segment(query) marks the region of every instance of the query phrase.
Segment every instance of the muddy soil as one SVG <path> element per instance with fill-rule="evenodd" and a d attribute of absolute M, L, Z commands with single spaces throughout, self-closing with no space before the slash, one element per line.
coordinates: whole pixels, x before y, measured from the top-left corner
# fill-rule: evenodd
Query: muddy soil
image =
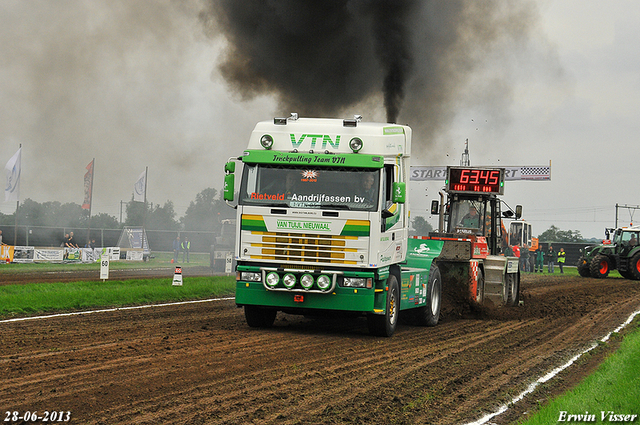
<path fill-rule="evenodd" d="M 8 412 L 70 412 L 71 423 L 90 424 L 457 424 L 473 421 L 495 410 L 526 389 L 529 384 L 577 354 L 624 322 L 631 313 L 640 309 L 640 282 L 620 279 L 594 279 L 543 274 L 522 276 L 523 305 L 513 309 L 479 310 L 448 308 L 437 327 L 426 328 L 401 325 L 392 338 L 371 337 L 364 319 L 312 319 L 279 313 L 274 328 L 266 330 L 250 329 L 232 299 L 187 304 L 0 323 L 0 419 L 15 423 Z M 592 371 L 617 344 L 616 340 L 603 344 L 505 413 L 490 420 L 495 424 L 512 423 L 524 417 L 543 400 L 574 385 L 586 374 Z"/>

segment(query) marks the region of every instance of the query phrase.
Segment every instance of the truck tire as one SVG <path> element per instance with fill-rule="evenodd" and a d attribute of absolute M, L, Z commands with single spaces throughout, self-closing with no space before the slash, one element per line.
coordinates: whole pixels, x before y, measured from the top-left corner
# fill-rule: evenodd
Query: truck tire
<path fill-rule="evenodd" d="M 387 292 L 385 314 L 381 315 L 369 314 L 367 317 L 367 323 L 370 333 L 374 335 L 388 337 L 392 336 L 397 327 L 400 303 L 400 290 L 397 278 L 395 274 L 390 274 L 386 284 L 388 288 Z"/>
<path fill-rule="evenodd" d="M 478 266 L 477 277 L 477 296 L 476 294 L 475 302 L 479 304 L 483 304 L 484 302 L 484 277 L 482 269 Z"/>
<path fill-rule="evenodd" d="M 415 310 L 415 324 L 421 326 L 434 326 L 438 324 L 440 314 L 442 295 L 442 286 L 441 275 L 438 267 L 434 264 L 432 264 L 429 274 L 427 288 L 426 305 Z"/>
<path fill-rule="evenodd" d="M 273 309 L 249 305 L 245 305 L 244 308 L 245 319 L 247 323 L 250 327 L 259 328 L 268 328 L 273 326 L 277 312 L 277 310 Z"/>
<path fill-rule="evenodd" d="M 505 276 L 505 306 L 512 307 L 518 305 L 519 301 L 519 275 L 515 273 L 507 273 Z"/>
<path fill-rule="evenodd" d="M 596 278 L 606 278 L 611 270 L 611 265 L 609 260 L 607 256 L 601 254 L 597 254 L 592 260 L 590 264 L 590 271 L 591 277 Z"/>
<path fill-rule="evenodd" d="M 580 276 L 585 277 L 589 277 L 591 276 L 589 264 L 584 256 L 581 256 L 577 264 L 577 269 Z"/>
<path fill-rule="evenodd" d="M 629 264 L 629 271 L 633 277 L 634 280 L 640 280 L 640 252 L 638 252 L 630 259 Z"/>

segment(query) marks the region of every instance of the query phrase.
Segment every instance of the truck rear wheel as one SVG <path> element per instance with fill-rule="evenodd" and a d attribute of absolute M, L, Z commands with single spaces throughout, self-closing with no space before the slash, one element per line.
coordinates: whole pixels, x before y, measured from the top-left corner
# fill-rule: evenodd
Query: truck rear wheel
<path fill-rule="evenodd" d="M 427 294 L 426 305 L 415 310 L 415 323 L 420 326 L 434 326 L 438 324 L 441 306 L 441 300 L 442 286 L 441 275 L 438 267 L 434 264 L 432 264 L 427 285 Z"/>
<path fill-rule="evenodd" d="M 389 337 L 396 331 L 399 313 L 400 291 L 397 278 L 394 274 L 390 274 L 386 284 L 388 288 L 387 293 L 385 314 L 381 315 L 369 314 L 367 317 L 367 323 L 370 333 L 379 336 Z"/>
<path fill-rule="evenodd" d="M 577 269 L 580 276 L 585 277 L 589 277 L 591 276 L 589 264 L 584 256 L 581 256 L 577 264 Z"/>
<path fill-rule="evenodd" d="M 607 256 L 601 254 L 597 254 L 592 260 L 590 264 L 590 271 L 591 277 L 596 278 L 606 278 L 608 275 L 611 268 L 611 265 Z"/>
<path fill-rule="evenodd" d="M 629 263 L 629 270 L 635 280 L 640 280 L 640 252 L 637 252 L 631 259 Z"/>
<path fill-rule="evenodd" d="M 257 306 L 245 305 L 244 308 L 245 319 L 247 323 L 250 327 L 259 328 L 268 328 L 273 326 L 277 312 L 277 310 L 268 308 L 259 307 Z"/>

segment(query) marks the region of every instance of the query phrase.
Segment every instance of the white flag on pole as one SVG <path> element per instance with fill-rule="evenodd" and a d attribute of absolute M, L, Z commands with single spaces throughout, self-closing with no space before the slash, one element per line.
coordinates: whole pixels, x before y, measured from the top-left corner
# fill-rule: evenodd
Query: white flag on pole
<path fill-rule="evenodd" d="M 5 201 L 19 201 L 20 171 L 21 173 L 21 146 L 7 163 L 5 167 L 6 176 L 5 197 Z"/>
<path fill-rule="evenodd" d="M 143 171 L 134 185 L 134 191 L 133 200 L 137 202 L 145 202 L 146 172 L 147 171 Z"/>

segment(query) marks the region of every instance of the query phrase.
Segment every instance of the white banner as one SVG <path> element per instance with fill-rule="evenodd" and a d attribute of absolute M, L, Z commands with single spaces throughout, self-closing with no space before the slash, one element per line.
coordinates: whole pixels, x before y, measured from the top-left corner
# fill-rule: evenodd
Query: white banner
<path fill-rule="evenodd" d="M 133 261 L 143 261 L 143 256 L 144 254 L 142 249 L 127 249 L 126 252 L 126 260 Z"/>
<path fill-rule="evenodd" d="M 58 262 L 62 262 L 64 254 L 64 248 L 35 248 L 34 253 L 34 261 Z"/>
<path fill-rule="evenodd" d="M 34 261 L 34 247 L 19 246 L 15 246 L 14 248 L 13 263 L 30 263 Z"/>
<path fill-rule="evenodd" d="M 505 181 L 520 180 L 551 180 L 551 165 L 545 166 L 528 166 L 506 167 L 495 167 L 505 169 Z M 446 166 L 411 166 L 410 177 L 411 181 L 444 181 L 446 178 Z"/>
<path fill-rule="evenodd" d="M 6 175 L 5 198 L 5 202 L 14 201 L 19 201 L 20 174 L 21 172 L 21 146 L 6 164 L 5 169 Z"/>
<path fill-rule="evenodd" d="M 143 171 L 134 185 L 134 191 L 133 200 L 137 202 L 145 202 L 146 178 L 146 171 Z"/>
<path fill-rule="evenodd" d="M 99 249 L 97 254 L 95 254 L 99 257 L 101 257 L 105 255 L 108 255 L 110 261 L 116 261 L 120 259 L 120 247 L 104 247 L 106 248 Z"/>

